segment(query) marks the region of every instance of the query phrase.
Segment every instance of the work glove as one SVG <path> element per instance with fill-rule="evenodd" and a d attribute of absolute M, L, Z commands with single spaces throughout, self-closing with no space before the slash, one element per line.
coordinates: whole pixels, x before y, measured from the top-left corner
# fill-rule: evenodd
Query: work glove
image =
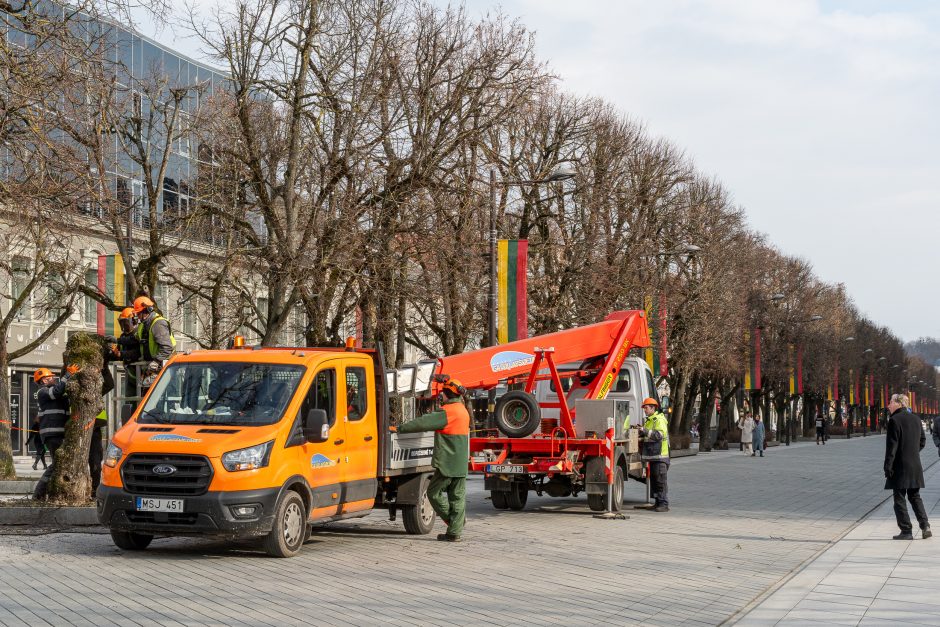
<path fill-rule="evenodd" d="M 112 343 L 110 346 L 111 353 L 115 358 L 119 358 L 121 357 L 121 353 L 120 346 L 116 343 Z"/>
<path fill-rule="evenodd" d="M 154 360 L 149 363 L 147 369 L 147 374 L 153 374 L 157 373 L 160 369 L 160 365 L 158 361 Z"/>
<path fill-rule="evenodd" d="M 79 366 L 75 364 L 71 364 L 67 366 L 66 370 L 68 375 L 73 375 L 79 372 L 80 370 Z"/>

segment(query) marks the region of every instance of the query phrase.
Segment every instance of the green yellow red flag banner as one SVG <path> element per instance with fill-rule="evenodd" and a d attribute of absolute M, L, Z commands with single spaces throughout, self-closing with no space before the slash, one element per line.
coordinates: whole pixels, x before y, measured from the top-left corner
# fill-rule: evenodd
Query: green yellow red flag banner
<path fill-rule="evenodd" d="M 125 304 L 125 271 L 122 257 L 119 253 L 114 255 L 99 255 L 97 270 L 97 289 L 103 294 L 111 299 L 115 304 L 120 306 Z M 97 329 L 98 335 L 107 335 L 116 336 L 120 335 L 120 327 L 118 321 L 119 312 L 108 309 L 102 304 L 98 302 L 96 314 Z"/>
<path fill-rule="evenodd" d="M 527 240 L 499 240 L 497 244 L 497 278 L 498 290 L 497 294 L 498 308 L 497 342 L 501 344 L 527 338 Z"/>

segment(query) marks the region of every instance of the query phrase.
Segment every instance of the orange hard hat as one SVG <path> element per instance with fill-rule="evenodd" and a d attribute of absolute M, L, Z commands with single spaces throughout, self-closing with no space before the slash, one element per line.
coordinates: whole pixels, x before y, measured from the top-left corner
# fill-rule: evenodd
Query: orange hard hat
<path fill-rule="evenodd" d="M 652 406 L 659 407 L 659 403 L 656 399 L 651 397 L 648 397 L 643 400 L 642 405 L 643 406 L 651 405 Z"/>
<path fill-rule="evenodd" d="M 126 307 L 119 313 L 119 319 L 128 319 L 132 317 L 135 313 L 134 307 Z"/>
<path fill-rule="evenodd" d="M 466 393 L 466 389 L 462 385 L 457 379 L 450 378 L 443 384 L 442 388 L 456 395 L 462 395 Z"/>
<path fill-rule="evenodd" d="M 35 370 L 33 376 L 34 382 L 38 383 L 44 378 L 50 376 L 54 376 L 52 372 L 47 368 L 40 368 Z"/>
<path fill-rule="evenodd" d="M 133 313 L 138 314 L 146 310 L 155 306 L 154 302 L 147 296 L 140 296 L 134 300 L 133 305 Z"/>

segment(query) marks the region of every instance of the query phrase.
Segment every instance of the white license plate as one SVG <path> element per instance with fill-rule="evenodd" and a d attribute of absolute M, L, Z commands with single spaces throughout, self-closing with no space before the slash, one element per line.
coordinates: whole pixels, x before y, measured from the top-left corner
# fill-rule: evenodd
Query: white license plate
<path fill-rule="evenodd" d="M 526 466 L 520 465 L 490 464 L 486 465 L 486 472 L 494 474 L 523 474 L 527 472 Z"/>
<path fill-rule="evenodd" d="M 170 512 L 184 512 L 184 499 L 162 499 L 158 498 L 136 497 L 136 511 L 143 511 Z"/>

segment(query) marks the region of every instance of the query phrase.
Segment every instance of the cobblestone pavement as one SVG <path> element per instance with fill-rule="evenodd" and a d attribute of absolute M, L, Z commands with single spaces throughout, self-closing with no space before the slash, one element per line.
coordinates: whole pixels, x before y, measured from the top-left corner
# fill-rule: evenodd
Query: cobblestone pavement
<path fill-rule="evenodd" d="M 104 532 L 0 535 L 0 621 L 4 624 L 239 624 L 262 625 L 307 624 L 495 625 L 518 624 L 720 624 L 739 613 L 803 563 L 817 555 L 890 494 L 882 489 L 883 436 L 830 441 L 825 447 L 807 443 L 771 448 L 763 459 L 734 452 L 717 452 L 674 461 L 669 478 L 672 511 L 667 514 L 630 510 L 630 520 L 609 521 L 592 518 L 583 499 L 531 498 L 524 512 L 495 511 L 485 499 L 481 479 L 471 478 L 466 542 L 454 545 L 404 534 L 401 522 L 389 522 L 380 512 L 363 519 L 332 524 L 316 532 L 296 559 L 271 559 L 247 542 L 233 546 L 205 539 L 157 539 L 145 553 L 120 552 Z M 631 481 L 626 498 L 642 501 L 644 485 Z M 929 446 L 922 455 L 926 464 L 936 460 L 936 450 Z"/>

